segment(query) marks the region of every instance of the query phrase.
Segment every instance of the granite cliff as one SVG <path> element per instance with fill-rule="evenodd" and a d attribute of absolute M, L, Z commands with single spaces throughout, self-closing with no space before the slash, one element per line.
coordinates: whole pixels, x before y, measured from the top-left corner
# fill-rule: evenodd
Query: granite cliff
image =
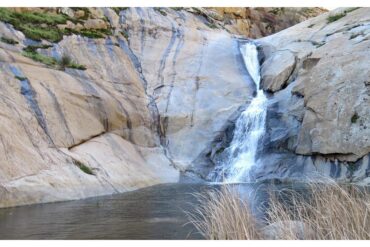
<path fill-rule="evenodd" d="M 0 153 L 2 157 L 0 168 L 0 207 L 83 198 L 93 196 L 123 192 L 160 183 L 178 182 L 186 175 L 206 178 L 214 165 L 213 161 L 225 143 L 241 110 L 247 106 L 255 91 L 241 58 L 238 44 L 247 37 L 260 38 L 324 12 L 317 8 L 289 9 L 209 8 L 14 8 L 1 10 L 0 21 L 0 79 L 1 94 L 0 101 Z M 270 150 L 269 165 L 256 173 L 259 178 L 294 177 L 303 171 L 316 169 L 339 178 L 363 180 L 369 175 L 369 119 L 367 55 L 367 24 L 369 17 L 365 8 L 348 11 L 341 19 L 328 23 L 328 17 L 347 10 L 342 9 L 326 13 L 271 36 L 257 40 L 264 55 L 262 67 L 263 87 L 274 98 L 269 109 L 268 132 L 264 139 L 265 149 Z"/>

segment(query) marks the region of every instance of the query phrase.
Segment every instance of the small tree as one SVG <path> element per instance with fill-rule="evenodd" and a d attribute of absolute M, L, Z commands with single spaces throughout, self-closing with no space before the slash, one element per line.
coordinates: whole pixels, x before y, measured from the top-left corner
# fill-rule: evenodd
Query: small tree
<path fill-rule="evenodd" d="M 72 62 L 72 59 L 68 54 L 64 53 L 63 54 L 59 62 L 59 65 L 61 70 L 65 70 L 65 68 L 69 66 Z"/>

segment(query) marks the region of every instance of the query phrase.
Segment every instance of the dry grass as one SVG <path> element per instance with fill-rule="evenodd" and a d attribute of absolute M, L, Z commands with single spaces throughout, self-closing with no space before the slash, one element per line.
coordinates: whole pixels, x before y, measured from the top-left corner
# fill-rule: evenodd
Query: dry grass
<path fill-rule="evenodd" d="M 257 228 L 257 222 L 253 216 L 250 207 L 245 201 L 241 200 L 238 194 L 234 191 L 232 187 L 226 187 L 219 191 L 215 190 L 202 194 L 195 194 L 199 203 L 194 212 L 188 213 L 190 220 L 205 238 L 214 240 L 219 239 L 262 239 Z"/>
<path fill-rule="evenodd" d="M 291 190 L 285 190 L 277 193 L 271 192 L 269 205 L 266 209 L 266 215 L 264 219 L 265 225 L 261 225 L 253 215 L 247 203 L 241 200 L 237 192 L 230 187 L 212 191 L 202 195 L 196 195 L 200 203 L 195 212 L 189 214 L 190 220 L 206 239 L 300 239 L 337 240 L 344 239 L 363 240 L 370 239 L 370 194 L 368 190 L 354 186 L 347 185 L 310 183 L 305 198 L 301 194 Z"/>

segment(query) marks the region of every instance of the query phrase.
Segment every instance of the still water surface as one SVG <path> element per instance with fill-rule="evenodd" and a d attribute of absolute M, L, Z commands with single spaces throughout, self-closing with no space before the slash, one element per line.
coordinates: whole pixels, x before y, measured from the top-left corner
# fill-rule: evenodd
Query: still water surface
<path fill-rule="evenodd" d="M 195 184 L 163 184 L 117 195 L 99 197 L 74 201 L 33 205 L 4 209 L 0 209 L 0 239 L 202 239 L 202 237 L 188 220 L 184 211 L 191 211 L 197 201 L 192 193 L 204 192 L 211 189 L 220 188 L 220 185 Z M 242 197 L 250 201 L 253 207 L 257 208 L 267 201 L 264 188 L 272 185 L 260 184 L 238 184 L 237 187 Z"/>

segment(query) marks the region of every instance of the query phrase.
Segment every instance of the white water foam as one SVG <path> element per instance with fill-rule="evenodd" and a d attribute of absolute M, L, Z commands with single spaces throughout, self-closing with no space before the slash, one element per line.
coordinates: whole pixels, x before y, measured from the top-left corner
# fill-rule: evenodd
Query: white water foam
<path fill-rule="evenodd" d="M 229 156 L 226 162 L 222 166 L 221 171 L 217 175 L 217 181 L 223 181 L 228 183 L 245 182 L 251 181 L 250 180 L 249 172 L 253 166 L 258 164 L 257 155 L 258 145 L 259 141 L 265 132 L 265 123 L 267 107 L 267 99 L 260 87 L 260 67 L 258 57 L 258 53 L 256 45 L 251 42 L 249 42 L 242 45 L 240 49 L 244 60 L 245 65 L 257 88 L 257 95 L 252 100 L 250 104 L 237 120 L 232 141 L 230 145 L 227 149 Z"/>

